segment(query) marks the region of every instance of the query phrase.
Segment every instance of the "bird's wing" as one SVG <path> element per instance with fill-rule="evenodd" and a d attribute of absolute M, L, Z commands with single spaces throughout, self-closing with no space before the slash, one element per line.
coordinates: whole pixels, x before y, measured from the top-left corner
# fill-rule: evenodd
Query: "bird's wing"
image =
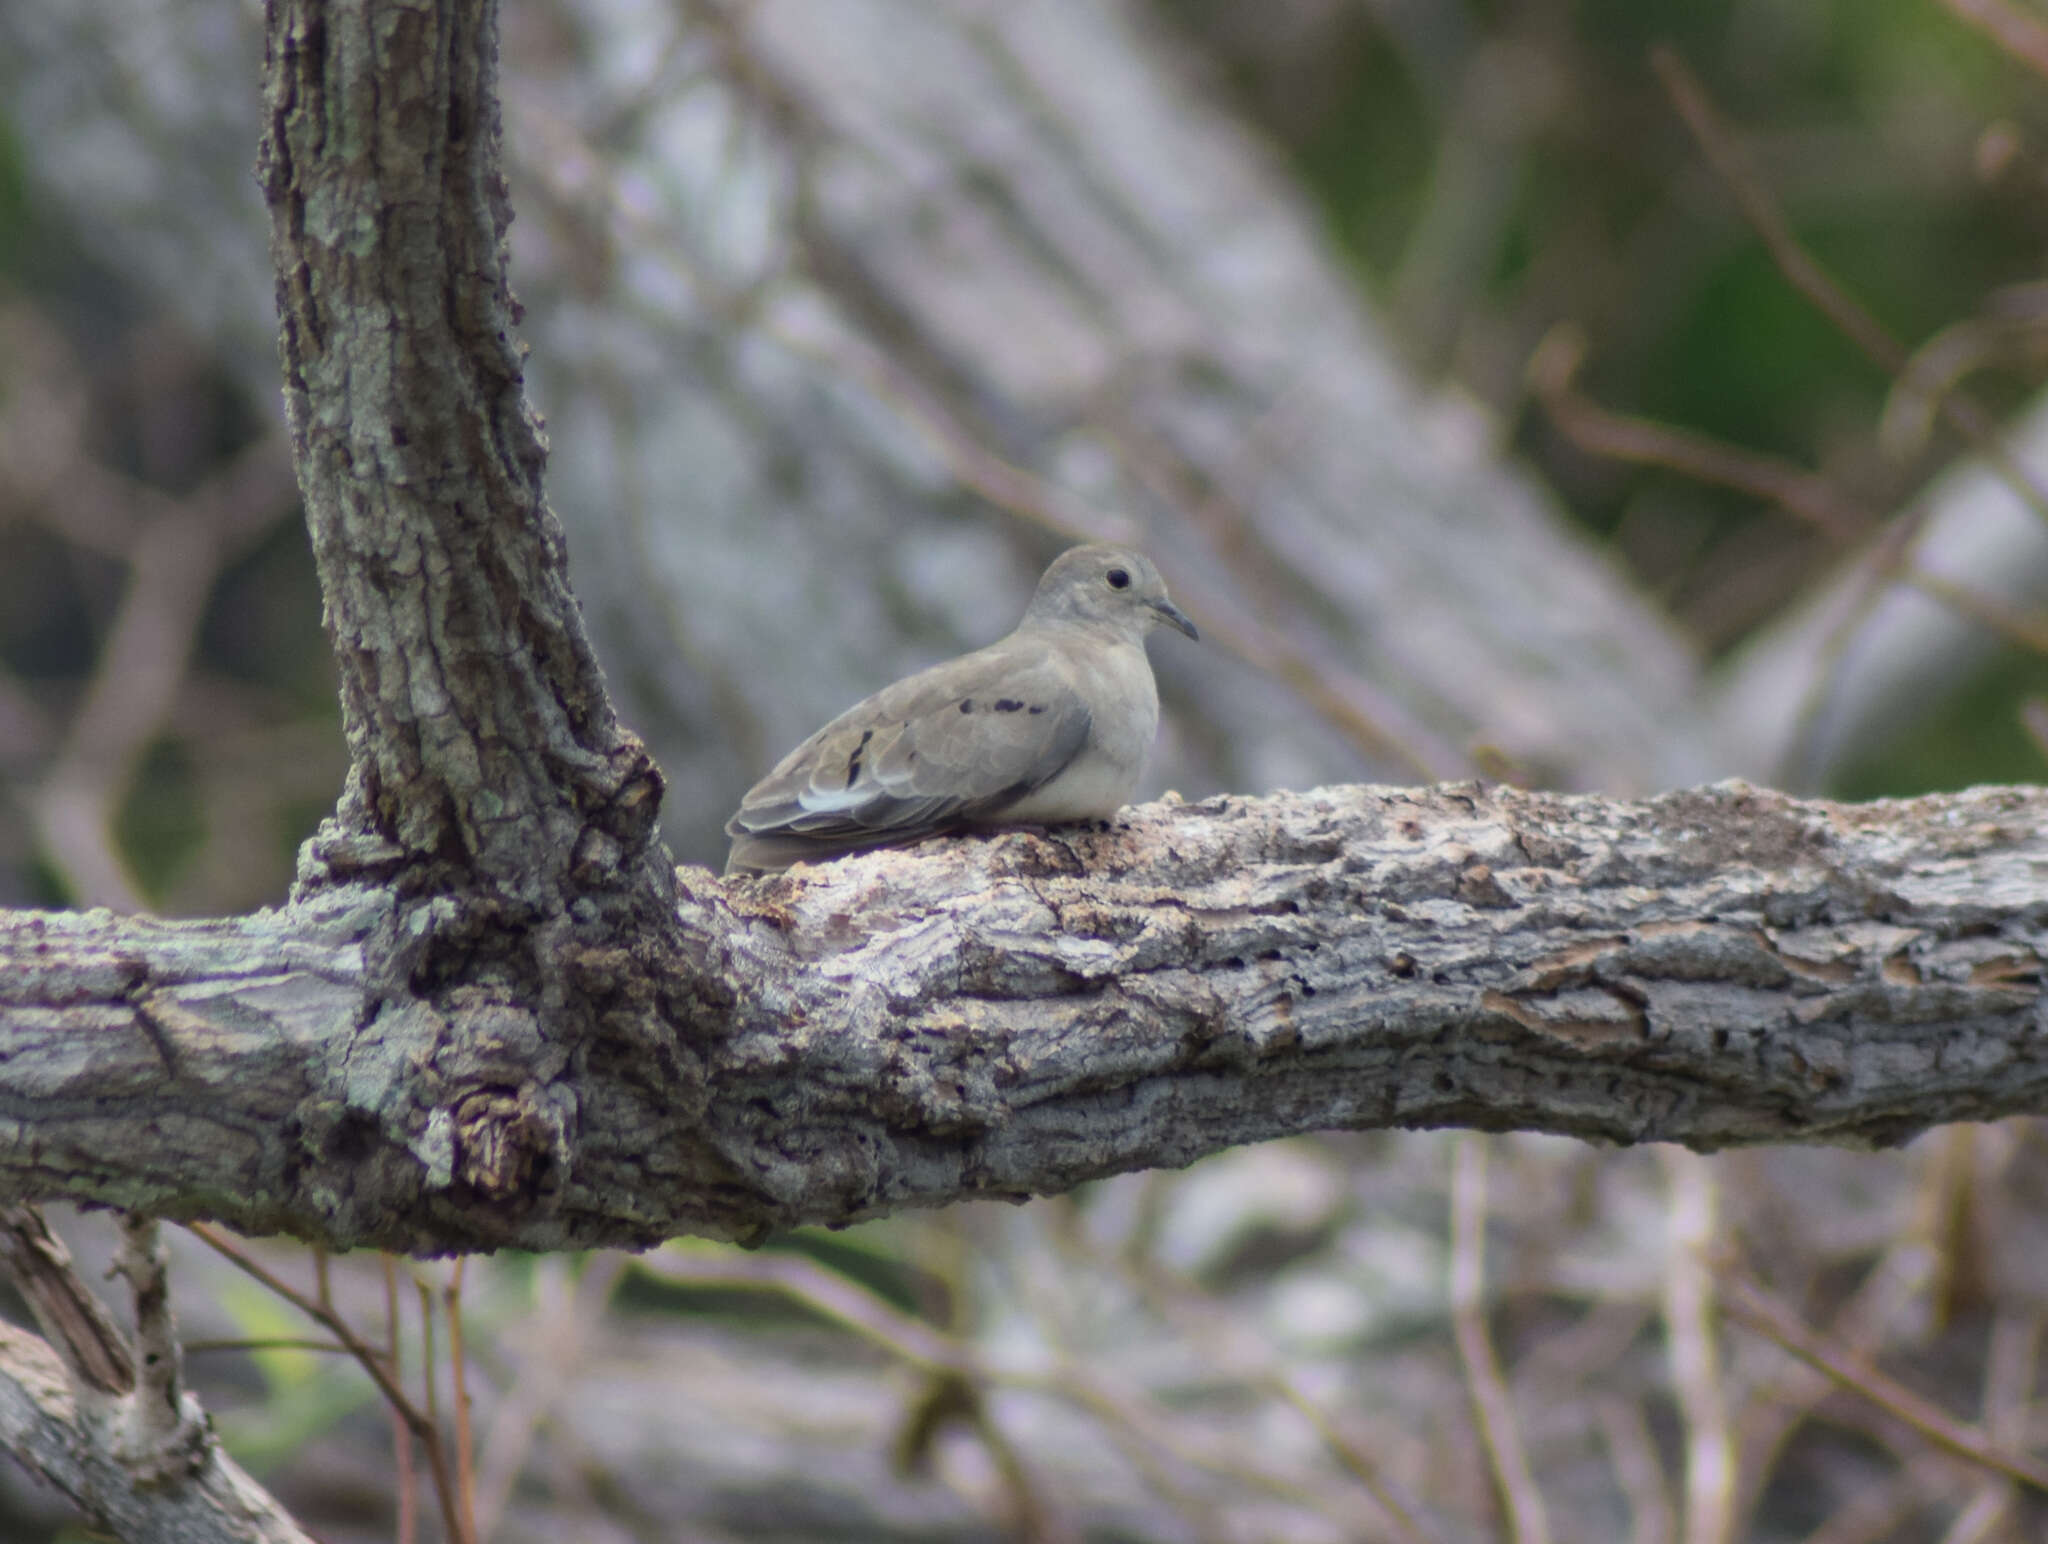
<path fill-rule="evenodd" d="M 1090 735 L 1091 713 L 1049 640 L 1021 634 L 905 679 L 849 709 L 797 747 L 747 794 L 725 829 L 735 839 L 731 867 L 749 866 L 742 848 L 750 838 L 768 839 L 761 850 L 819 853 L 912 840 L 944 829 L 996 818 L 1003 808 L 1051 780 L 1079 754 Z"/>

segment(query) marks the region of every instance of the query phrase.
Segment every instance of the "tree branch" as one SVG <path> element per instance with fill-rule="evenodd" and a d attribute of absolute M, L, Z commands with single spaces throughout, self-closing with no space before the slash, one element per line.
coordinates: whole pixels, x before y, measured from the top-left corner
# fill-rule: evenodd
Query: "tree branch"
<path fill-rule="evenodd" d="M 541 940 L 545 967 L 593 1003 L 590 1040 L 565 1040 L 541 1010 L 474 987 L 365 1017 L 380 954 L 405 961 L 394 896 L 368 884 L 326 890 L 288 911 L 192 925 L 17 913 L 0 923 L 0 1187 L 352 1244 L 419 1251 L 641 1244 L 681 1231 L 736 1237 L 978 1197 L 1031 1195 L 1295 1132 L 1404 1126 L 1541 1130 L 1612 1142 L 1893 1144 L 1933 1124 L 2048 1108 L 2048 1062 L 2038 1031 L 2048 933 L 2048 791 L 1997 789 L 1862 806 L 1828 805 L 1727 784 L 1635 802 L 1459 785 L 1415 790 L 1357 788 L 1132 810 L 1110 833 L 1024 832 L 869 855 L 754 884 L 679 871 L 681 947 L 622 933 L 596 944 L 562 931 Z M 659 980 L 645 966 L 649 946 L 680 963 Z"/>
<path fill-rule="evenodd" d="M 307 1544 L 307 1536 L 221 1448 L 200 1408 L 180 1387 L 180 1358 L 169 1308 L 163 1256 L 154 1221 L 128 1219 L 117 1269 L 130 1280 L 137 1324 L 133 1348 L 74 1270 L 68 1252 L 32 1207 L 15 1204 L 0 1210 L 0 1261 L 30 1301 L 49 1341 L 0 1322 L 0 1445 L 118 1537 L 176 1544 Z"/>
<path fill-rule="evenodd" d="M 392 857 L 416 869 L 412 886 L 443 890 L 481 884 L 525 914 L 557 910 L 563 890 L 613 885 L 648 852 L 661 782 L 642 745 L 616 723 L 566 579 L 562 534 L 540 491 L 545 449 L 525 396 L 502 238 L 511 215 L 499 169 L 496 12 L 494 5 L 382 6 L 371 0 L 279 0 L 268 11 L 266 129 L 259 171 L 272 216 L 287 412 L 338 668 L 353 771 L 341 825 L 396 845 Z"/>

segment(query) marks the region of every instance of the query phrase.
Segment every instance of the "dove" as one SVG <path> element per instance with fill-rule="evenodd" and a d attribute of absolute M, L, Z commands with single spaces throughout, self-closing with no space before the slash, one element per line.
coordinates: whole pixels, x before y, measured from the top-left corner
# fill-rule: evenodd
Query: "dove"
<path fill-rule="evenodd" d="M 750 875 L 971 828 L 1020 823 L 1048 825 L 1107 817 L 1129 800 L 1156 732 L 1159 699 L 1144 640 L 1162 622 L 1197 640 L 1196 625 L 1174 603 L 1152 562 L 1127 547 L 1094 543 L 1067 549 L 1047 568 L 1017 629 L 991 645 L 900 680 L 848 709 L 794 749 L 746 794 L 725 828 L 731 842 L 727 874 Z"/>

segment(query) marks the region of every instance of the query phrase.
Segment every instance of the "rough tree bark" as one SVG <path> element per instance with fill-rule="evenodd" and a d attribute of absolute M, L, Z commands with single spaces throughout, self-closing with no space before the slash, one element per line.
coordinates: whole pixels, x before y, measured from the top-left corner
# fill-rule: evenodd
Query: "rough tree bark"
<path fill-rule="evenodd" d="M 202 1409 L 182 1389 L 182 1354 L 169 1304 L 166 1258 L 154 1220 L 126 1218 L 114 1269 L 132 1288 L 135 1326 L 132 1344 L 74 1270 L 68 1252 L 31 1205 L 0 1205 L 0 1259 L 47 1339 L 0 1323 L 0 1445 L 119 1537 L 156 1544 L 307 1544 L 308 1537 L 260 1486 L 222 1450 Z"/>
<path fill-rule="evenodd" d="M 391 983 L 418 972 L 440 924 L 485 933 L 464 897 L 411 902 L 379 883 L 334 884 L 283 912 L 208 924 L 17 916 L 1 935 L 0 1091 L 13 1115 L 0 1169 L 8 1188 L 399 1250 L 642 1244 L 685 1230 L 729 1237 L 976 1197 L 1020 1197 L 1283 1134 L 1341 1127 L 1470 1125 L 1617 1141 L 1893 1143 L 1935 1123 L 2041 1110 L 2048 1087 L 2040 982 L 2048 947 L 2048 793 L 2006 789 L 1866 806 L 1828 806 L 1730 784 L 1636 803 L 1478 787 L 1359 789 L 1135 809 L 1109 833 L 1018 833 L 867 856 L 748 886 L 685 869 L 658 976 L 641 935 L 538 928 L 531 957 L 548 993 L 582 1000 L 585 1014 L 465 979 L 394 1002 Z"/>

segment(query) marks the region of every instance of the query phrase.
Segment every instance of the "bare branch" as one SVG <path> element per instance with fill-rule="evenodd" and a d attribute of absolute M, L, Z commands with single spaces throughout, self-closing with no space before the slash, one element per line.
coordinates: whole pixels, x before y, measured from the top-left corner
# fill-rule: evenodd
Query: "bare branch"
<path fill-rule="evenodd" d="M 1451 1189 L 1452 1239 L 1449 1293 L 1454 1333 L 1475 1419 L 1491 1465 L 1496 1496 L 1506 1518 L 1508 1537 L 1516 1544 L 1548 1544 L 1550 1533 L 1546 1509 L 1527 1456 L 1504 1377 L 1485 1320 L 1484 1281 L 1484 1237 L 1486 1213 L 1486 1150 L 1482 1138 L 1468 1133 L 1456 1145 Z"/>
<path fill-rule="evenodd" d="M 1665 1160 L 1672 1193 L 1664 1299 L 1664 1313 L 1675 1393 L 1685 1425 L 1684 1544 L 1726 1544 L 1735 1537 L 1733 1506 L 1737 1472 L 1735 1447 L 1720 1359 L 1714 1336 L 1712 1279 L 1706 1257 L 1717 1232 L 1718 1195 L 1715 1179 L 1696 1155 L 1673 1151 Z"/>
<path fill-rule="evenodd" d="M 396 13 L 350 0 L 289 0 L 268 9 L 266 131 L 259 170 L 272 215 L 288 419 L 340 675 L 344 721 L 354 768 L 341 826 L 394 846 L 393 859 L 425 867 L 427 888 L 479 882 L 520 909 L 546 914 L 627 871 L 650 893 L 661 883 L 646 859 L 661 783 L 643 747 L 616 723 L 566 579 L 562 534 L 540 491 L 545 450 L 522 389 L 522 356 L 504 270 L 503 233 L 511 215 L 499 167 L 496 7 L 444 4 Z"/>
<path fill-rule="evenodd" d="M 0 1259 L 73 1382 L 109 1395 L 126 1394 L 136 1385 L 133 1360 L 127 1340 L 97 1296 L 77 1277 L 68 1248 L 49 1228 L 39 1208 L 16 1204 L 0 1209 Z"/>
<path fill-rule="evenodd" d="M 2027 1454 L 2005 1450 L 1986 1432 L 1961 1422 L 1854 1353 L 1831 1343 L 1746 1275 L 1731 1273 L 1722 1278 L 1724 1304 L 1730 1317 L 1766 1337 L 1916 1431 L 1943 1450 L 2041 1492 L 2048 1492 L 2048 1465 Z"/>
<path fill-rule="evenodd" d="M 463 1544 L 471 1537 L 464 1527 L 459 1501 L 433 1412 L 421 1410 L 405 1393 L 399 1382 L 395 1357 L 387 1359 L 365 1343 L 338 1311 L 297 1290 L 217 1231 L 200 1224 L 192 1224 L 191 1231 L 224 1258 L 330 1331 L 371 1379 L 398 1420 L 426 1451 L 448 1539 Z M 426 1368 L 431 1379 L 431 1359 Z"/>
<path fill-rule="evenodd" d="M 1588 346 L 1582 328 L 1562 322 L 1549 331 L 1530 358 L 1526 372 L 1529 383 L 1562 433 L 1584 452 L 1624 461 L 1662 467 L 1710 484 L 1732 488 L 1774 503 L 1833 538 L 1846 539 L 1874 526 L 1877 519 L 1826 478 L 1784 458 L 1756 452 L 1651 419 L 1608 411 L 1584 395 L 1575 380 Z"/>
<path fill-rule="evenodd" d="M 751 885 L 682 870 L 673 969 L 642 974 L 643 938 L 547 939 L 549 972 L 600 1004 L 591 1037 L 536 1005 L 472 987 L 435 1002 L 389 995 L 418 968 L 384 889 L 337 886 L 284 912 L 196 925 L 20 914 L 0 919 L 0 1183 L 21 1194 L 103 1201 L 400 1250 L 641 1244 L 685 1230 L 732 1237 L 984 1196 L 1025 1196 L 1293 1132 L 1397 1125 L 1540 1129 L 1608 1141 L 1894 1143 L 1936 1123 L 2042 1110 L 2048 1075 L 2036 1028 L 2048 927 L 2038 876 L 2048 852 L 2048 791 L 1997 789 L 1856 807 L 1802 801 L 1728 784 L 1636 802 L 1459 785 L 1423 790 L 1350 789 L 1131 810 L 1110 833 L 1010 833 L 846 860 Z M 670 1022 L 685 1024 L 691 1062 L 679 1067 Z"/>
<path fill-rule="evenodd" d="M 1691 133 L 1787 281 L 1885 374 L 1896 378 L 1910 366 L 1908 350 L 1871 313 L 1843 289 L 1797 238 L 1763 182 L 1751 172 L 1734 138 L 1703 86 L 1675 51 L 1662 47 L 1652 51 L 1651 64 Z M 1954 390 L 1938 396 L 1938 411 L 2041 517 L 2048 520 L 2048 489 L 2009 454 L 1989 413 L 1966 394 Z"/>
<path fill-rule="evenodd" d="M 118 1435 L 119 1452 L 141 1484 L 172 1484 L 203 1470 L 214 1439 L 198 1402 L 188 1399 L 183 1386 L 183 1360 L 169 1299 L 168 1258 L 156 1220 L 130 1214 L 122 1220 L 122 1239 L 113 1270 L 128 1282 L 134 1305 L 136 1384 L 122 1404 L 124 1417 Z"/>
<path fill-rule="evenodd" d="M 137 1331 L 133 1349 L 71 1267 L 68 1253 L 31 1206 L 8 1206 L 3 1220 L 5 1264 L 59 1350 L 14 1326 L 0 1323 L 0 1445 L 117 1537 L 175 1544 L 309 1544 L 287 1514 L 221 1450 L 197 1405 L 182 1392 L 160 1247 L 153 1222 L 128 1223 L 119 1265 L 135 1291 Z"/>
<path fill-rule="evenodd" d="M 1977 28 L 1988 36 L 2011 57 L 2048 77 L 2048 25 L 2005 0 L 1942 0 L 1948 9 L 1964 22 Z"/>

